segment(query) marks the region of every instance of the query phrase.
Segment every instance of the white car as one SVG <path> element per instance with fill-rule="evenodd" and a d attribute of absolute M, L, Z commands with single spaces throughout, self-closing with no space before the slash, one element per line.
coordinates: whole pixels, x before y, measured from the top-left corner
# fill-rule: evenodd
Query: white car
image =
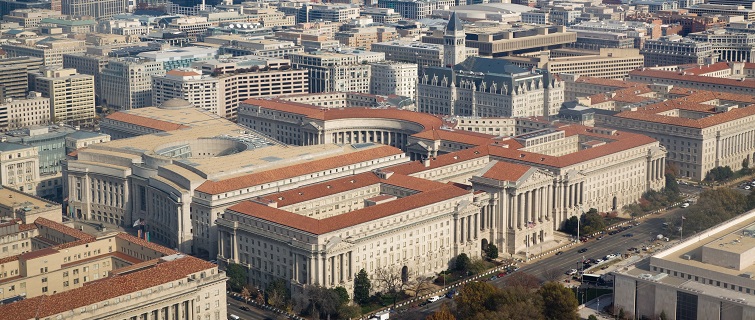
<path fill-rule="evenodd" d="M 607 260 L 615 258 L 617 256 L 614 254 L 609 254 L 604 258 Z"/>
<path fill-rule="evenodd" d="M 428 300 L 427 301 L 431 303 L 438 301 L 441 299 L 439 296 L 435 296 L 428 298 Z"/>
<path fill-rule="evenodd" d="M 602 259 L 597 259 L 596 262 L 596 264 L 600 264 L 601 263 L 605 261 Z"/>
<path fill-rule="evenodd" d="M 573 275 L 577 273 L 578 271 L 575 269 L 571 269 L 567 271 L 566 274 L 569 275 Z"/>
<path fill-rule="evenodd" d="M 682 208 L 686 208 L 690 206 L 690 204 L 686 202 L 682 204 L 681 205 L 680 207 Z"/>
<path fill-rule="evenodd" d="M 751 188 L 751 186 L 749 185 L 747 185 L 745 186 L 744 187 L 745 190 L 750 190 Z"/>

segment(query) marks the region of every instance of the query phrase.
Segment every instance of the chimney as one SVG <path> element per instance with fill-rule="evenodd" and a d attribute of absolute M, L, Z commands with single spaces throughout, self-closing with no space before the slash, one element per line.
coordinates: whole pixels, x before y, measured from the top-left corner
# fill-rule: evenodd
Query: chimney
<path fill-rule="evenodd" d="M 424 167 L 426 167 L 426 168 L 430 166 L 430 160 L 431 159 L 427 158 L 422 160 L 423 162 Z"/>

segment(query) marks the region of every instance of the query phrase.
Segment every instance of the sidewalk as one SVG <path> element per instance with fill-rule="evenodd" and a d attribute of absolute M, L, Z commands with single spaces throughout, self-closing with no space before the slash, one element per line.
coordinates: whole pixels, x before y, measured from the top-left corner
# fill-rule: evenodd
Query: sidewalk
<path fill-rule="evenodd" d="M 601 319 L 607 319 L 611 318 L 604 314 L 606 313 L 601 314 L 601 309 L 613 303 L 613 299 L 612 295 L 608 294 L 609 295 L 604 295 L 592 300 L 587 302 L 586 304 L 579 307 L 579 315 L 581 319 L 587 319 L 590 315 L 594 315 Z"/>

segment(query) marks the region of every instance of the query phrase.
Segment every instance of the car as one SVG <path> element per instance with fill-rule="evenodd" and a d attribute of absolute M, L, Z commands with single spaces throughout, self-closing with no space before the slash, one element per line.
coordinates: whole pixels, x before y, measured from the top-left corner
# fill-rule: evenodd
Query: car
<path fill-rule="evenodd" d="M 446 297 L 448 298 L 452 298 L 456 295 L 457 291 L 454 289 L 452 290 L 451 290 L 446 293 Z"/>
<path fill-rule="evenodd" d="M 507 274 L 505 272 L 502 272 L 497 275 L 500 279 L 501 278 L 503 277 Z"/>
<path fill-rule="evenodd" d="M 598 259 L 594 262 L 597 264 L 599 264 L 603 262 L 605 261 L 602 259 Z"/>
<path fill-rule="evenodd" d="M 563 251 L 559 251 L 554 255 L 558 255 L 556 256 L 561 255 L 563 254 Z"/>
<path fill-rule="evenodd" d="M 600 240 L 604 238 L 604 236 L 600 236 L 596 238 L 596 240 Z"/>
<path fill-rule="evenodd" d="M 498 276 L 494 275 L 488 280 L 492 281 L 497 279 L 497 277 Z"/>
<path fill-rule="evenodd" d="M 745 190 L 750 190 L 751 188 L 751 186 L 747 185 L 745 186 L 744 187 Z"/>
<path fill-rule="evenodd" d="M 606 254 L 605 260 L 613 259 L 614 258 L 618 256 L 615 254 L 608 254 L 607 256 Z"/>
<path fill-rule="evenodd" d="M 575 269 L 571 269 L 567 271 L 566 274 L 567 275 L 573 275 L 577 273 L 578 271 Z"/>
<path fill-rule="evenodd" d="M 680 207 L 683 208 L 685 208 L 689 207 L 690 204 L 686 202 L 684 203 L 682 203 Z"/>
<path fill-rule="evenodd" d="M 431 302 L 427 301 L 422 301 L 424 302 L 419 303 L 420 308 L 421 307 L 429 304 Z"/>
<path fill-rule="evenodd" d="M 428 302 L 431 303 L 438 301 L 441 299 L 439 296 L 433 296 L 427 299 Z"/>
<path fill-rule="evenodd" d="M 583 253 L 588 251 L 588 250 L 587 248 L 583 248 L 579 250 L 578 249 L 578 253 Z"/>
<path fill-rule="evenodd" d="M 242 306 L 238 308 L 245 311 L 250 311 L 250 308 L 246 306 Z"/>
<path fill-rule="evenodd" d="M 633 234 L 631 233 L 626 233 L 628 234 L 624 234 L 623 237 L 633 237 Z"/>

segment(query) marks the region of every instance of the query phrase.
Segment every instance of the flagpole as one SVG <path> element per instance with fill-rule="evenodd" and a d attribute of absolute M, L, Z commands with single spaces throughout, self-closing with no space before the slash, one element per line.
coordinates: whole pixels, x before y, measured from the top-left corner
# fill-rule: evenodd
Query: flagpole
<path fill-rule="evenodd" d="M 681 227 L 680 233 L 681 241 L 679 242 L 683 242 L 683 225 L 685 218 L 686 217 L 682 216 Z"/>

